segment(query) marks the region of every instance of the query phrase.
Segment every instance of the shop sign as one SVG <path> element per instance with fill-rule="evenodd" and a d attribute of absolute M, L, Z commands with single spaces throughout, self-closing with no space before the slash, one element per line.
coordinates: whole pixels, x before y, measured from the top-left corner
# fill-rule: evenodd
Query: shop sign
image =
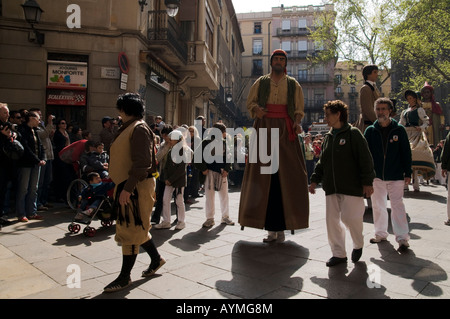
<path fill-rule="evenodd" d="M 52 61 L 48 61 L 48 77 L 47 88 L 82 88 L 87 89 L 87 72 L 88 68 L 86 63 L 78 62 Z"/>
<path fill-rule="evenodd" d="M 47 105 L 57 105 L 78 106 L 86 106 L 86 90 L 67 90 L 51 89 L 47 89 Z"/>

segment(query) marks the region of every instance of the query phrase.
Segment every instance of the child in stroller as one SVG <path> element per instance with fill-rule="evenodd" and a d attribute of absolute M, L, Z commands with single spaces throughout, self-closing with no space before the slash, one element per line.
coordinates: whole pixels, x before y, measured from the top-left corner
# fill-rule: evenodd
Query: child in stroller
<path fill-rule="evenodd" d="M 103 182 L 99 173 L 95 172 L 88 173 L 88 179 L 89 185 L 83 190 L 79 196 L 80 202 L 80 209 L 77 213 L 75 217 L 75 221 L 82 221 L 86 217 L 93 217 L 94 214 L 104 198 L 107 197 L 108 192 L 116 186 L 113 182 Z"/>

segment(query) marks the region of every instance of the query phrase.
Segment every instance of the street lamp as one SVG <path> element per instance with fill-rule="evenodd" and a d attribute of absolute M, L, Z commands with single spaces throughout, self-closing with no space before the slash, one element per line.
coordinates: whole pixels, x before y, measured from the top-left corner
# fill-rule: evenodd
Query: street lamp
<path fill-rule="evenodd" d="M 228 92 L 226 95 L 226 100 L 229 102 L 233 101 L 232 100 L 232 96 L 231 92 Z"/>
<path fill-rule="evenodd" d="M 177 15 L 181 1 L 182 0 L 164 0 L 164 5 L 165 3 L 167 13 L 170 17 L 174 17 Z"/>
<path fill-rule="evenodd" d="M 23 9 L 26 21 L 31 24 L 33 30 L 29 34 L 29 42 L 36 42 L 41 45 L 44 44 L 45 35 L 41 33 L 34 29 L 34 24 L 38 24 L 40 21 L 41 15 L 43 11 L 35 0 L 28 0 L 23 4 L 21 5 Z"/>
<path fill-rule="evenodd" d="M 145 0 L 138 0 L 138 4 L 140 5 L 141 11 L 142 13 L 144 9 L 144 5 L 145 6 L 147 5 L 147 1 Z"/>
<path fill-rule="evenodd" d="M 38 3 L 34 0 L 27 0 L 24 4 L 20 5 L 24 8 L 23 9 L 26 21 L 33 25 L 35 23 L 39 23 L 43 10 L 40 7 Z"/>

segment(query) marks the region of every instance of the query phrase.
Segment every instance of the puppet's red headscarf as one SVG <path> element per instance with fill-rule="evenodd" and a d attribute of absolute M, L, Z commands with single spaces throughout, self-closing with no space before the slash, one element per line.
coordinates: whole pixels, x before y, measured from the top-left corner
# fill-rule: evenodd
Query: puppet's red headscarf
<path fill-rule="evenodd" d="M 280 49 L 277 49 L 273 51 L 270 59 L 270 63 L 272 66 L 272 60 L 274 56 L 284 56 L 286 59 L 286 65 L 287 67 L 287 62 L 288 58 L 287 54 L 284 50 Z M 287 72 L 286 67 L 284 71 L 287 75 Z"/>

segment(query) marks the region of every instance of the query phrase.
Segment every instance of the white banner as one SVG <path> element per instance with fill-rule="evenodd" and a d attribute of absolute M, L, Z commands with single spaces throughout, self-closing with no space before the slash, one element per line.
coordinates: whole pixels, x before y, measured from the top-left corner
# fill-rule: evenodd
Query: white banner
<path fill-rule="evenodd" d="M 87 72 L 88 68 L 86 63 L 77 63 L 61 61 L 48 61 L 48 80 L 47 87 L 52 88 L 87 88 Z"/>

